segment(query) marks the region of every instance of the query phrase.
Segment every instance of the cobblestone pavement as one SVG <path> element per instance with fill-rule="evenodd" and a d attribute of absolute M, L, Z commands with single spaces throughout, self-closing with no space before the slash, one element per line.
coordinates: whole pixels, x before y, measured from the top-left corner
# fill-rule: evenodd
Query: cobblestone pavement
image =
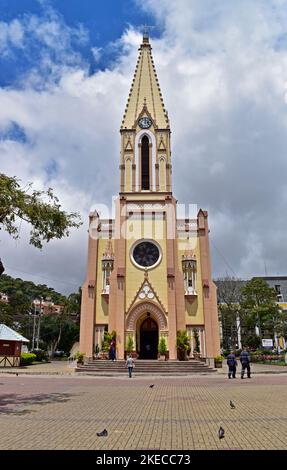
<path fill-rule="evenodd" d="M 121 378 L 107 378 L 60 376 L 0 376 L 0 426 L 1 432 L 0 449 L 129 449 L 147 450 L 170 449 L 174 450 L 211 449 L 287 449 L 287 375 L 257 375 L 250 379 L 229 380 L 219 375 L 170 378 L 125 377 Z M 225 430 L 225 439 L 218 440 L 218 429 L 221 424 Z M 108 432 L 108 437 L 97 437 L 96 433 L 106 428 Z M 235 409 L 231 409 L 229 403 L 231 399 L 235 404 Z M 154 388 L 148 387 L 153 382 Z"/>

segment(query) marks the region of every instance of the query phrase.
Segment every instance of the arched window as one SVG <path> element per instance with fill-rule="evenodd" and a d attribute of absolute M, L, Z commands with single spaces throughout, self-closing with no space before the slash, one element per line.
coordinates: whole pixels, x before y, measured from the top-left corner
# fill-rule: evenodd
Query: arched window
<path fill-rule="evenodd" d="M 149 190 L 150 188 L 150 172 L 149 151 L 149 140 L 147 136 L 142 137 L 141 146 L 141 178 L 142 182 L 141 186 L 142 190 Z"/>

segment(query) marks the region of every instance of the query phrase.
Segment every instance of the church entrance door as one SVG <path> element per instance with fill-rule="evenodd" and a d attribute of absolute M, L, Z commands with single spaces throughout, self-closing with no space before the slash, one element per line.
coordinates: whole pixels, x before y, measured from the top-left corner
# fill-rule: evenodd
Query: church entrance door
<path fill-rule="evenodd" d="M 152 319 L 148 313 L 148 317 L 142 322 L 140 329 L 140 344 L 139 359 L 157 359 L 158 353 L 158 347 L 159 335 L 158 326 L 155 320 Z"/>

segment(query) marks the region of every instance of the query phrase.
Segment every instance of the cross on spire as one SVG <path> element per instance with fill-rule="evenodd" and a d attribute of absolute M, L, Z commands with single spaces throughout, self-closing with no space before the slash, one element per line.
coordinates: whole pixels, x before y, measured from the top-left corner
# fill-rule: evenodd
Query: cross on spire
<path fill-rule="evenodd" d="M 149 40 L 149 33 L 151 29 L 155 28 L 155 26 L 151 26 L 151 25 L 144 24 L 143 26 L 142 24 L 143 36 L 143 42 L 147 42 L 148 44 Z"/>

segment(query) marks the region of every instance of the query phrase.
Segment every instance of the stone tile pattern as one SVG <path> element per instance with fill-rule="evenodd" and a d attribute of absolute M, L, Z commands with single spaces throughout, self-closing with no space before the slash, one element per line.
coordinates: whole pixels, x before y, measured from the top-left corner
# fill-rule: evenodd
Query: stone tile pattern
<path fill-rule="evenodd" d="M 0 378 L 0 426 L 1 432 L 0 449 L 95 449 L 112 450 L 148 449 L 152 450 L 165 449 L 183 450 L 204 449 L 287 449 L 287 375 L 258 375 L 249 380 L 230 380 L 222 376 L 197 376 L 185 378 L 158 378 L 138 377 L 110 378 L 59 376 L 6 376 L 2 374 Z M 217 433 L 220 425 L 224 427 L 226 437 L 220 441 Z M 108 430 L 108 437 L 97 437 L 96 433 L 104 429 Z M 237 407 L 233 411 L 229 405 L 231 399 Z M 153 388 L 148 387 L 151 383 L 155 384 Z"/>

